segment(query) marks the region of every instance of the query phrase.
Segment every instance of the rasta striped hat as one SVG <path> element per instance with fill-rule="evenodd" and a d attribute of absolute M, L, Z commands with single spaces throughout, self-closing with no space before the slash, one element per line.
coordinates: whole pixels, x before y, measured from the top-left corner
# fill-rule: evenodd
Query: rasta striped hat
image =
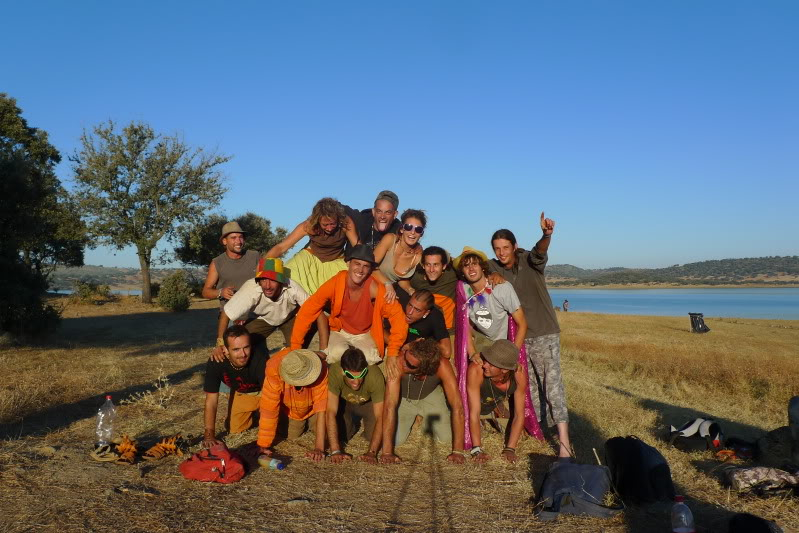
<path fill-rule="evenodd" d="M 284 284 L 286 280 L 282 260 L 278 258 L 267 258 L 263 257 L 259 259 L 255 276 L 256 280 L 262 278 L 270 279 Z"/>

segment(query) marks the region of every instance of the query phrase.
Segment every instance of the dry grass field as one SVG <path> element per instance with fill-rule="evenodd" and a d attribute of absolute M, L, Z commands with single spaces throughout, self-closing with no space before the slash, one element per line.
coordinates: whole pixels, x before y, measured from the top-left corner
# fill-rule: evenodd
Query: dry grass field
<path fill-rule="evenodd" d="M 523 461 L 511 466 L 495 458 L 486 465 L 449 465 L 444 460 L 448 448 L 429 441 L 418 432 L 398 450 L 405 462 L 395 466 L 314 464 L 302 457 L 313 441 L 309 434 L 296 443 L 281 442 L 276 449 L 290 458 L 286 471 L 278 472 L 255 468 L 243 481 L 229 486 L 203 484 L 182 479 L 176 457 L 129 466 L 97 463 L 87 458 L 93 442 L 94 415 L 104 393 L 111 393 L 119 407 L 115 433 L 127 433 L 147 446 L 162 436 L 202 434 L 202 375 L 216 317 L 215 302 L 196 302 L 187 313 L 172 314 L 126 299 L 100 306 L 68 304 L 58 334 L 36 347 L 0 347 L 0 432 L 0 531 L 87 531 L 152 532 L 171 531 L 539 531 L 668 532 L 669 506 L 631 509 L 611 520 L 562 517 L 555 523 L 538 523 L 532 512 L 536 491 L 554 454 L 552 445 L 525 438 L 519 446 Z M 735 512 L 747 511 L 779 522 L 785 531 L 799 531 L 799 501 L 796 497 L 764 499 L 737 495 L 719 483 L 717 462 L 703 453 L 685 454 L 659 441 L 666 423 L 678 424 L 695 416 L 714 415 L 729 434 L 752 439 L 785 424 L 788 397 L 799 392 L 799 322 L 706 318 L 711 334 L 690 334 L 688 318 L 642 317 L 570 313 L 561 315 L 563 362 L 572 426 L 571 432 L 579 462 L 594 463 L 594 447 L 601 457 L 604 440 L 615 435 L 636 435 L 659 448 L 669 460 L 677 491 L 686 494 L 701 532 L 727 532 L 726 523 Z M 229 447 L 245 446 L 255 439 L 255 430 L 227 439 Z M 502 449 L 502 438 L 493 434 L 484 440 L 489 453 L 496 455 Z M 367 443 L 356 437 L 350 450 L 363 452 Z"/>

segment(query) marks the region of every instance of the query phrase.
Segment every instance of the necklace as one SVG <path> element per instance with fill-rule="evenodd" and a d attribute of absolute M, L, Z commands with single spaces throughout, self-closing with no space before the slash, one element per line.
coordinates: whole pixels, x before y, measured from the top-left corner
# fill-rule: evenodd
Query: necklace
<path fill-rule="evenodd" d="M 412 379 L 423 382 L 421 387 L 420 387 L 418 396 L 417 397 L 416 402 L 420 401 L 421 397 L 421 393 L 423 392 L 424 387 L 424 383 L 426 380 L 427 376 L 423 376 L 420 380 L 416 375 L 412 376 L 408 375 L 407 386 L 407 392 L 406 396 L 408 400 L 412 400 L 410 390 L 410 386 Z"/>

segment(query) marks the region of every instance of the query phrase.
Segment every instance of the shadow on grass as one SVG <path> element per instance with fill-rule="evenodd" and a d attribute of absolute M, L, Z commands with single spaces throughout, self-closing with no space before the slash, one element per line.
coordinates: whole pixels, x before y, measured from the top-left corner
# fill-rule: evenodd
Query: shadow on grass
<path fill-rule="evenodd" d="M 103 402 L 104 394 L 97 394 L 71 403 L 58 405 L 30 414 L 20 422 L 0 424 L 0 439 L 17 439 L 29 436 L 37 436 L 66 427 L 79 420 L 95 416 L 98 408 Z M 167 376 L 170 384 L 176 385 L 191 379 L 195 374 L 204 370 L 207 363 L 203 362 L 186 369 L 175 372 Z M 137 393 L 142 393 L 152 389 L 152 383 L 148 382 L 109 392 L 114 398 L 125 398 Z"/>

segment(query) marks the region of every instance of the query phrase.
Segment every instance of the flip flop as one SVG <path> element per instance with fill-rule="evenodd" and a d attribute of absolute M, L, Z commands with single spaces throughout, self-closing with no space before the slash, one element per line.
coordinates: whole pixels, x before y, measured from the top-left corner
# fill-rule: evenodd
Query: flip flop
<path fill-rule="evenodd" d="M 89 457 L 99 462 L 110 462 L 119 460 L 119 455 L 113 451 L 110 445 L 104 445 L 95 449 L 89 453 Z"/>

